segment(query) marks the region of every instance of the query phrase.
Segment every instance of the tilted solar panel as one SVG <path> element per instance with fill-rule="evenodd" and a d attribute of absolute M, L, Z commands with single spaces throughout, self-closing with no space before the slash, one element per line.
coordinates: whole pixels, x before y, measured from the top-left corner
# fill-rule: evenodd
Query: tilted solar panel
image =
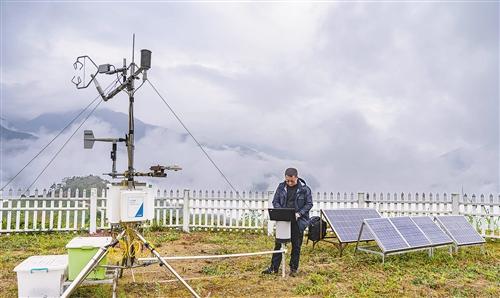
<path fill-rule="evenodd" d="M 431 217 L 427 216 L 418 216 L 416 217 L 410 217 L 424 233 L 434 246 L 450 244 L 454 241 L 433 221 Z"/>
<path fill-rule="evenodd" d="M 484 238 L 477 232 L 467 220 L 464 216 L 458 215 L 460 216 L 437 216 L 436 218 L 438 221 L 448 233 L 457 245 L 462 245 L 479 244 L 485 242 Z"/>
<path fill-rule="evenodd" d="M 388 218 L 376 218 L 372 219 L 364 219 L 365 224 L 369 227 L 373 234 L 377 243 L 384 253 L 388 252 L 395 251 L 410 249 L 410 247 L 403 238 Z"/>
<path fill-rule="evenodd" d="M 349 209 L 340 209 L 322 210 L 328 222 L 337 236 L 340 242 L 344 243 L 355 242 L 357 241 L 363 220 L 369 218 L 380 218 L 380 214 L 375 209 L 367 208 L 351 208 Z M 364 229 L 361 239 L 363 241 L 374 240 L 373 235 L 366 229 Z"/>
<path fill-rule="evenodd" d="M 390 220 L 406 241 L 412 248 L 415 248 L 429 246 L 432 244 L 430 241 L 415 223 L 411 219 L 410 217 L 394 217 L 389 219 Z"/>

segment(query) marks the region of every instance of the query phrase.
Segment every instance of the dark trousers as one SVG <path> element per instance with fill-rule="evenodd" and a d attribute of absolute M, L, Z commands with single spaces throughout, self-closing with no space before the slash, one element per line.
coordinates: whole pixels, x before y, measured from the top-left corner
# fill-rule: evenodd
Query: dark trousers
<path fill-rule="evenodd" d="M 291 270 L 297 270 L 299 265 L 300 253 L 302 243 L 303 239 L 303 232 L 300 232 L 299 228 L 296 222 L 291 222 L 291 240 L 292 248 L 289 266 Z M 282 259 L 282 253 L 274 253 L 272 257 L 271 268 L 276 271 L 279 269 Z M 281 243 L 275 242 L 274 250 L 281 250 Z"/>

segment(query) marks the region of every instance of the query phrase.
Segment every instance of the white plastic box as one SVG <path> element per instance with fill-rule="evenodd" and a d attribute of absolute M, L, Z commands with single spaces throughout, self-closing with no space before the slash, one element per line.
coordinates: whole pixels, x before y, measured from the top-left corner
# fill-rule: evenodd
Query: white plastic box
<path fill-rule="evenodd" d="M 18 286 L 18 297 L 59 297 L 62 293 L 62 286 L 67 277 L 68 259 L 68 255 L 46 255 L 42 256 L 32 256 L 22 262 L 15 267 L 14 270 L 17 274 Z"/>
<path fill-rule="evenodd" d="M 112 185 L 108 184 L 107 206 L 108 210 L 106 214 L 109 222 L 113 224 L 123 222 L 133 222 L 151 220 L 154 218 L 154 196 L 150 185 L 137 185 L 134 190 L 129 190 L 127 186 Z"/>

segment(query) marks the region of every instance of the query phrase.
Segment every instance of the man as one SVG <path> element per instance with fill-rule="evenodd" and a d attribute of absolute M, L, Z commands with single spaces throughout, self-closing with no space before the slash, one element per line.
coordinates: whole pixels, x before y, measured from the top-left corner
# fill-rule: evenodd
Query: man
<path fill-rule="evenodd" d="M 295 212 L 296 221 L 291 223 L 291 240 L 292 248 L 290 262 L 290 276 L 297 276 L 297 272 L 299 264 L 300 252 L 304 231 L 309 223 L 309 212 L 313 205 L 311 190 L 303 179 L 299 178 L 297 169 L 293 168 L 288 168 L 285 172 L 285 181 L 279 184 L 276 190 L 272 203 L 274 208 L 294 208 Z M 281 253 L 276 253 L 272 255 L 271 266 L 262 272 L 264 274 L 270 274 L 278 272 L 282 258 Z M 274 250 L 279 250 L 282 244 L 276 241 Z"/>

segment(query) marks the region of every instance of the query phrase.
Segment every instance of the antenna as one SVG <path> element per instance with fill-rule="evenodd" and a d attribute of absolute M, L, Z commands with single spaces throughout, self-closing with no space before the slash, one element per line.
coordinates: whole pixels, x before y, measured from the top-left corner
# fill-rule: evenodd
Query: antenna
<path fill-rule="evenodd" d="M 135 50 L 135 33 L 133 33 L 132 49 L 132 64 L 134 64 Z"/>

